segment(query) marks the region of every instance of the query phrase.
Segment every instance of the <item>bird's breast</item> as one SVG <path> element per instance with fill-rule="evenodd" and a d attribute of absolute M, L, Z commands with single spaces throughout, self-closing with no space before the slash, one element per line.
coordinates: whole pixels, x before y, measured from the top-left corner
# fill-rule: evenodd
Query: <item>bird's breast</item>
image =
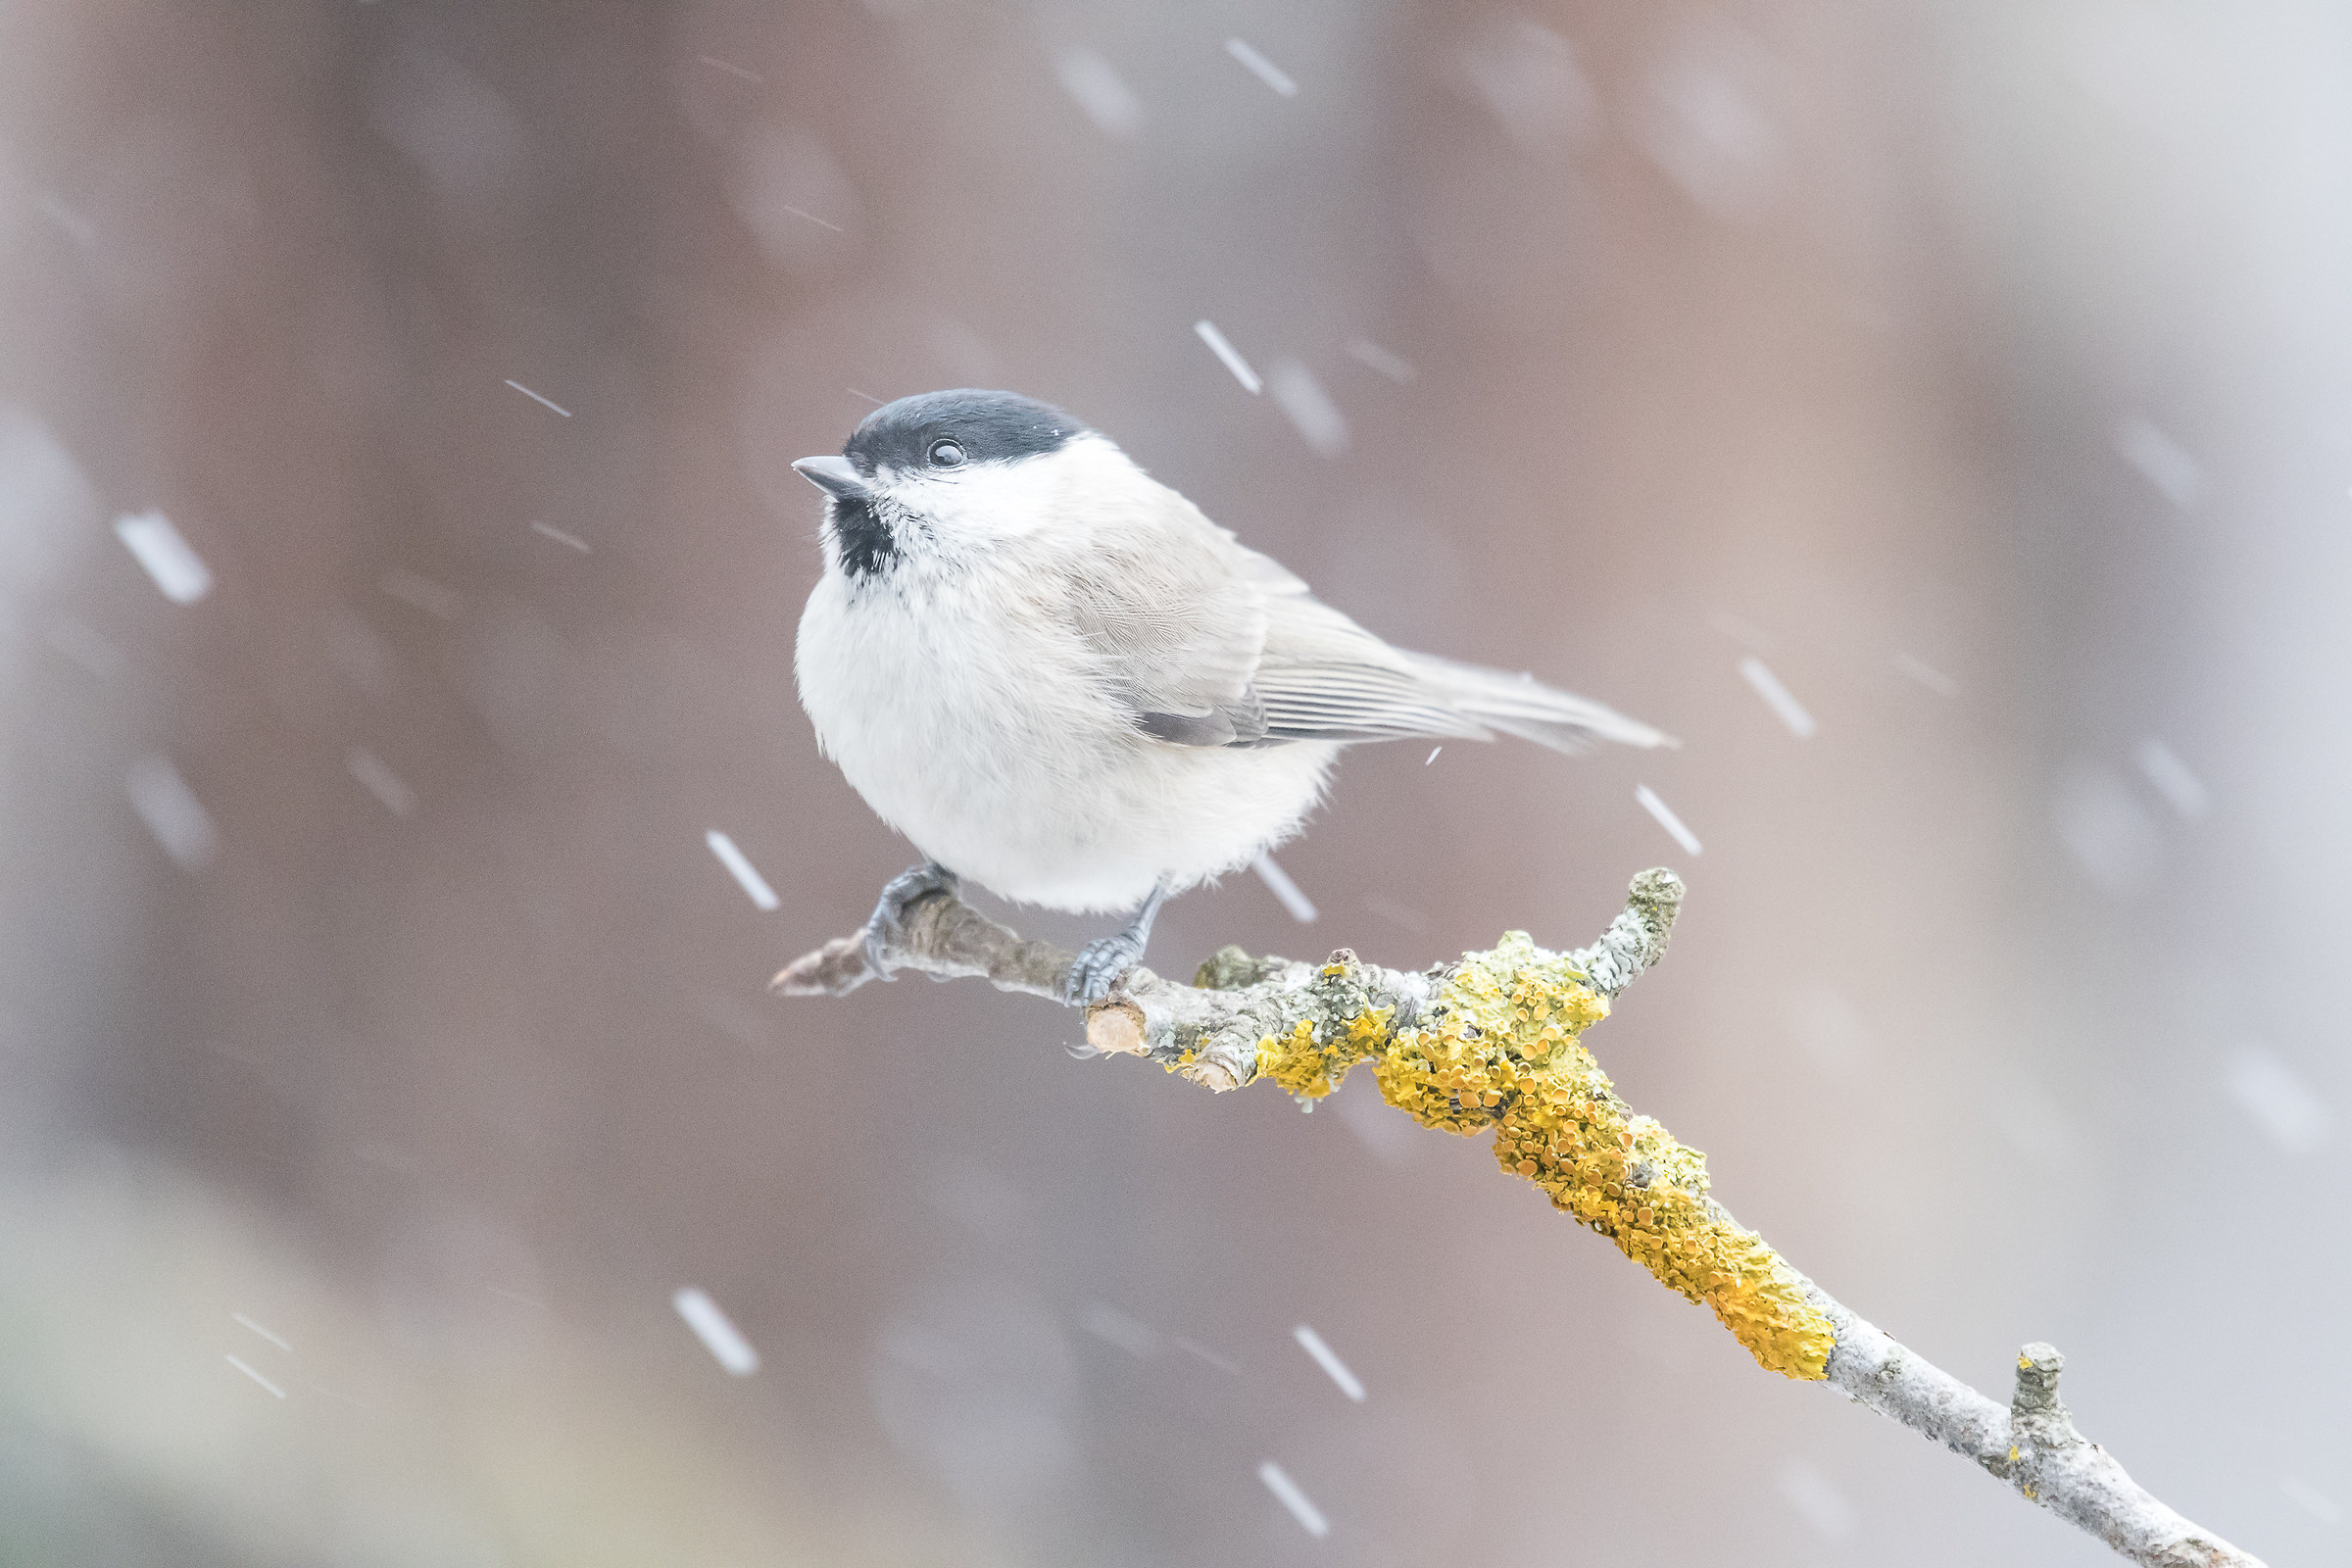
<path fill-rule="evenodd" d="M 796 659 L 803 700 L 825 751 L 881 814 L 911 834 L 915 807 L 942 793 L 979 798 L 1036 789 L 1103 748 L 1132 744 L 1132 728 L 1094 675 L 1086 648 L 1066 626 L 1056 624 L 1015 585 L 967 575 L 962 581 L 858 584 L 828 572 L 803 617 Z"/>
<path fill-rule="evenodd" d="M 1142 734 L 1127 704 L 1114 695 L 1084 639 L 1055 615 L 1038 583 L 989 580 L 912 585 L 888 593 L 827 573 L 803 616 L 796 657 L 801 694 L 824 750 L 876 813 L 929 857 L 1007 899 L 1070 909 L 1132 908 L 1163 875 L 1180 887 L 1232 868 L 1291 832 L 1316 797 L 1334 747 L 1218 748 L 1168 745 Z"/>

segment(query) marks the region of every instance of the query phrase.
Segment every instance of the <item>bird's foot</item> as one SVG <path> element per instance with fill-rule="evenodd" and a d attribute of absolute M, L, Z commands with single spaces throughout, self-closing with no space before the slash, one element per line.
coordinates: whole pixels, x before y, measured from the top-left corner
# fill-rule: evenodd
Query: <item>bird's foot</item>
<path fill-rule="evenodd" d="M 1064 1000 L 1071 1005 L 1092 1006 L 1104 1001 L 1113 985 L 1142 960 L 1148 941 L 1131 930 L 1091 941 L 1077 954 L 1064 984 Z"/>
<path fill-rule="evenodd" d="M 862 935 L 866 961 L 876 976 L 887 981 L 895 978 L 896 963 L 889 958 L 890 951 L 903 945 L 906 934 L 905 921 L 908 909 L 923 898 L 942 891 L 952 898 L 957 896 L 960 882 L 955 873 L 934 862 L 927 862 L 905 871 L 887 883 Z"/>

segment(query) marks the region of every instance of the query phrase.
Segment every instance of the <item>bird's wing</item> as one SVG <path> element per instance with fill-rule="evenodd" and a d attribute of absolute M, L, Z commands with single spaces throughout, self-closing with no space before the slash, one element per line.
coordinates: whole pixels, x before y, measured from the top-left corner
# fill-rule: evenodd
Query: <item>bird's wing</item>
<path fill-rule="evenodd" d="M 1373 740 L 1411 737 L 1490 739 L 1498 731 L 1568 753 L 1584 752 L 1599 739 L 1645 747 L 1671 744 L 1663 734 L 1591 700 L 1538 683 L 1531 675 L 1513 674 L 1396 649 L 1311 596 L 1303 583 L 1264 557 L 1257 557 L 1282 584 L 1268 591 L 1268 632 L 1251 687 L 1264 713 L 1266 740 Z"/>
<path fill-rule="evenodd" d="M 1098 536 L 1075 564 L 1065 564 L 1074 627 L 1097 656 L 1101 678 L 1132 711 L 1139 728 L 1162 740 L 1189 745 L 1248 744 L 1264 739 L 1266 726 L 1250 686 L 1264 650 L 1268 624 L 1266 582 L 1232 536 L 1187 507 L 1153 526 L 1135 523 Z"/>
<path fill-rule="evenodd" d="M 1312 596 L 1303 582 L 1274 560 L 1248 549 L 1188 506 L 1161 527 L 1128 527 L 1097 544 L 1070 572 L 1077 629 L 1098 654 L 1104 681 L 1132 709 L 1138 728 L 1163 741 L 1197 747 L 1306 740 L 1357 741 L 1416 737 L 1490 739 L 1499 730 L 1568 753 L 1585 750 L 1597 738 L 1643 746 L 1665 744 L 1666 737 L 1598 704 L 1514 675 L 1396 649 Z"/>
<path fill-rule="evenodd" d="M 1290 588 L 1269 595 L 1269 632 L 1251 686 L 1265 715 L 1267 740 L 1372 740 L 1423 735 L 1492 739 L 1488 730 L 1452 706 L 1417 665 L 1413 656 L 1390 646 L 1343 613 L 1314 599 L 1300 581 L 1285 572 Z"/>

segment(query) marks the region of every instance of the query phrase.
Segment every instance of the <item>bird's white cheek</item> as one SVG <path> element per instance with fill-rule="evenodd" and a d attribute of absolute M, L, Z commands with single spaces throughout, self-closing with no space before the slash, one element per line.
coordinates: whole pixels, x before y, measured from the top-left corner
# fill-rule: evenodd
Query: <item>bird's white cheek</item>
<path fill-rule="evenodd" d="M 943 552 L 1026 538 L 1053 526 L 1063 508 L 1057 498 L 1065 492 L 1061 476 L 1045 463 L 976 465 L 966 470 L 920 481 L 899 481 L 882 490 L 892 501 L 919 519 Z"/>

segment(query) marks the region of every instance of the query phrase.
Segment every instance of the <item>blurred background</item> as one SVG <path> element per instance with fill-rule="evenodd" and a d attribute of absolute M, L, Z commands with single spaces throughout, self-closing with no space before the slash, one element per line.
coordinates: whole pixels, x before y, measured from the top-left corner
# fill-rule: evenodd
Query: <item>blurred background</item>
<path fill-rule="evenodd" d="M 2055 1341 L 2082 1426 L 2174 1506 L 2278 1564 L 2352 1558 L 2346 1024 L 2339 983 L 2352 910 L 2352 13 L 2296 0 L 1487 4 L 1086 0 L 15 2 L 0 28 L 0 1559 L 56 1564 L 1543 1564 L 2103 1562 L 2104 1549 L 1910 1433 L 1753 1365 L 1728 1336 L 1462 1142 L 1412 1126 L 1360 1077 L 1311 1117 L 1267 1086 L 1216 1099 L 1128 1060 L 1074 1061 L 1075 1016 L 965 983 L 783 1004 L 762 989 L 782 961 L 855 925 L 910 858 L 817 754 L 790 675 L 819 506 L 789 461 L 835 449 L 877 400 L 972 383 L 1061 402 L 1371 627 L 1412 647 L 1534 671 L 1680 734 L 1684 751 L 1567 760 L 1526 746 L 1362 749 L 1285 866 L 1315 921 L 1247 873 L 1170 906 L 1152 961 L 1180 974 L 1219 945 L 1420 965 L 1522 927 L 1562 948 L 1596 935 L 1640 867 L 1674 863 L 1692 888 L 1673 953 L 1589 1040 L 1631 1102 L 1710 1154 L 1718 1196 L 1833 1293 L 1951 1372 L 2004 1399 L 2021 1341 Z M 1358 1403 L 1293 1338 L 1305 1323 L 1362 1385 Z M 1013 911 L 1024 931 L 1074 942 L 1108 925 Z"/>

